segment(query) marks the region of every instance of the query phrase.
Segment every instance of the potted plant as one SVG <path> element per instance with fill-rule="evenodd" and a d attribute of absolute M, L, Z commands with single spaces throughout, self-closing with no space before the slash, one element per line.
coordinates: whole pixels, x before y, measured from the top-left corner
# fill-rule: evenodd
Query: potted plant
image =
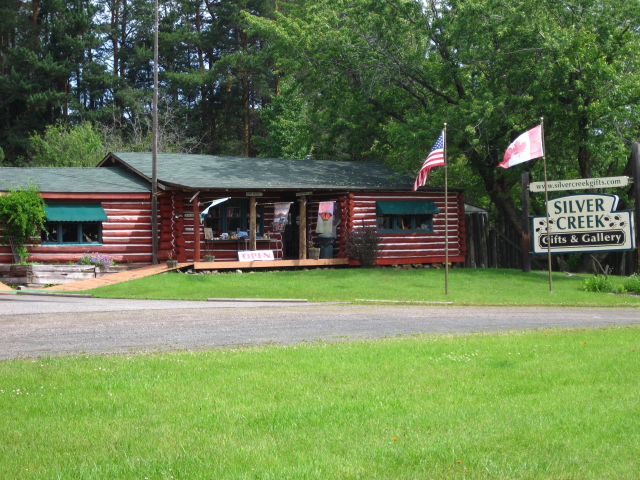
<path fill-rule="evenodd" d="M 178 261 L 173 259 L 172 257 L 172 253 L 170 250 L 169 255 L 169 257 L 166 262 L 167 266 L 168 269 L 176 268 L 178 264 Z"/>
<path fill-rule="evenodd" d="M 204 255 L 204 262 L 214 262 L 215 258 L 215 256 L 211 255 Z"/>
<path fill-rule="evenodd" d="M 319 260 L 320 254 L 320 248 L 316 246 L 312 240 L 309 240 L 307 244 L 308 250 L 308 258 L 314 260 Z"/>

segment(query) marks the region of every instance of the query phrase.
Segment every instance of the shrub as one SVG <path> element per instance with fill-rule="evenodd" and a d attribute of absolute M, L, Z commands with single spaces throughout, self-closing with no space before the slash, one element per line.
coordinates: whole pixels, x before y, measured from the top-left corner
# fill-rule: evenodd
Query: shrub
<path fill-rule="evenodd" d="M 612 282 L 608 280 L 607 276 L 599 275 L 592 278 L 585 279 L 583 285 L 583 289 L 586 291 L 603 293 L 610 292 L 614 292 L 614 287 Z"/>
<path fill-rule="evenodd" d="M 0 196 L 0 224 L 2 224 L 2 234 L 0 241 L 1 245 L 11 244 L 15 263 L 25 263 L 28 256 L 26 244 L 43 230 L 46 216 L 44 209 L 45 205 L 37 187 L 32 184 L 14 189 L 8 187 L 8 194 Z"/>
<path fill-rule="evenodd" d="M 634 274 L 634 275 L 626 278 L 622 285 L 625 291 L 624 293 L 630 292 L 631 293 L 640 294 L 640 276 Z"/>
<path fill-rule="evenodd" d="M 380 250 L 380 237 L 378 236 L 377 229 L 373 227 L 364 226 L 360 228 L 347 231 L 346 236 L 346 247 L 347 255 L 351 258 L 358 261 L 362 267 L 368 268 L 374 265 Z"/>

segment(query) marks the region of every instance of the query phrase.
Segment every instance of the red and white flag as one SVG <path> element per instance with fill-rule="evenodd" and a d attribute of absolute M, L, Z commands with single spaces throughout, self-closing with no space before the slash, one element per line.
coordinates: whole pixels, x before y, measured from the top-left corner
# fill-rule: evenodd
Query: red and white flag
<path fill-rule="evenodd" d="M 505 153 L 503 160 L 498 166 L 506 169 L 518 164 L 544 156 L 542 137 L 542 127 L 539 125 L 519 136 L 515 141 L 510 144 Z"/>
<path fill-rule="evenodd" d="M 416 179 L 412 190 L 415 191 L 421 186 L 425 185 L 429 172 L 432 167 L 445 165 L 444 154 L 444 129 L 434 144 L 429 154 L 425 160 Z"/>

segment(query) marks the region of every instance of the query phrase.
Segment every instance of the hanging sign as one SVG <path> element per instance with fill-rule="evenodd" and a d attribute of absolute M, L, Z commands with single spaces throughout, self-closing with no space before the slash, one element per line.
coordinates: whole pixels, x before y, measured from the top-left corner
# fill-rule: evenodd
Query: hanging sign
<path fill-rule="evenodd" d="M 258 250 L 256 251 L 238 251 L 238 257 L 239 261 L 274 261 L 275 257 L 272 250 Z"/>
<path fill-rule="evenodd" d="M 333 230 L 334 210 L 335 201 L 326 201 L 324 202 L 320 202 L 319 205 L 317 221 L 316 232 L 320 234 L 332 234 Z"/>
<path fill-rule="evenodd" d="M 595 251 L 614 251 L 631 250 L 635 248 L 635 238 L 633 224 L 633 218 L 630 211 L 615 211 L 619 199 L 617 195 L 599 194 L 581 194 L 556 198 L 549 201 L 548 210 L 550 227 L 549 236 L 547 236 L 547 217 L 533 217 L 533 237 L 532 241 L 533 253 L 542 254 L 547 253 L 547 238 L 550 242 L 550 252 L 555 253 L 586 252 Z"/>
<path fill-rule="evenodd" d="M 547 191 L 558 191 L 579 190 L 603 188 L 615 188 L 628 186 L 631 183 L 629 177 L 625 176 L 618 177 L 588 178 L 579 179 L 547 181 Z M 530 192 L 545 192 L 544 182 L 531 182 L 529 186 Z"/>
<path fill-rule="evenodd" d="M 273 225 L 272 229 L 274 233 L 279 233 L 284 232 L 286 223 L 287 223 L 291 202 L 280 202 L 274 204 L 274 216 Z"/>

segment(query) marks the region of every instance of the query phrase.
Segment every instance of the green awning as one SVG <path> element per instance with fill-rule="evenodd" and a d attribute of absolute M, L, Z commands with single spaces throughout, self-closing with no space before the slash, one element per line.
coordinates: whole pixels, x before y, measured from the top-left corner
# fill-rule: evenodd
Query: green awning
<path fill-rule="evenodd" d="M 430 201 L 376 201 L 377 213 L 379 215 L 417 215 L 438 214 L 439 210 L 435 203 Z"/>
<path fill-rule="evenodd" d="M 46 220 L 53 222 L 103 222 L 109 219 L 100 204 L 50 204 L 45 206 Z"/>

